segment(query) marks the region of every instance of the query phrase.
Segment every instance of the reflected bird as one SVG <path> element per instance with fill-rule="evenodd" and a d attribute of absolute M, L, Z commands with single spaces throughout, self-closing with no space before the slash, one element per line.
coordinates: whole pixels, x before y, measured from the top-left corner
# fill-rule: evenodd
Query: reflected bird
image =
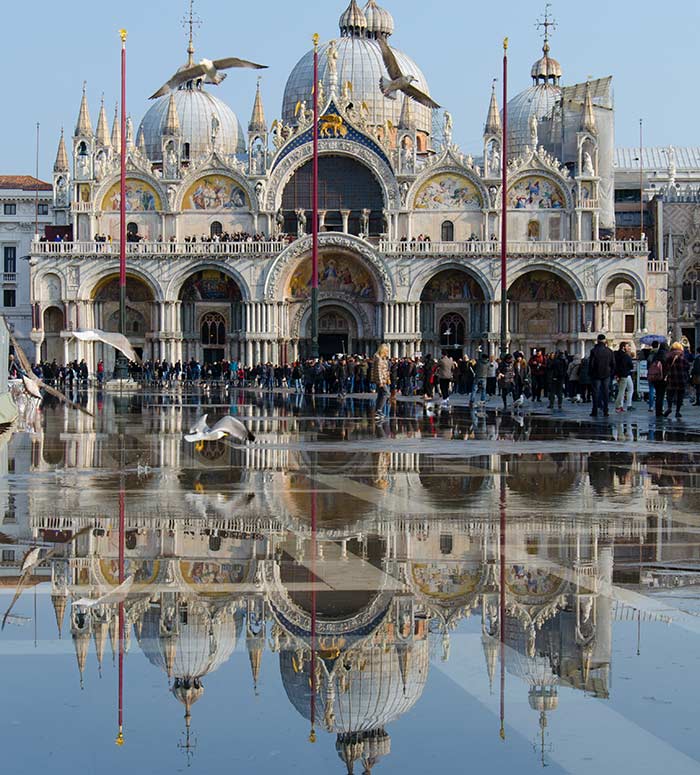
<path fill-rule="evenodd" d="M 82 598 L 74 602 L 74 606 L 78 608 L 91 608 L 100 605 L 109 605 L 118 604 L 124 602 L 129 594 L 134 581 L 134 575 L 127 578 L 124 582 L 107 593 L 96 599 Z"/>
<path fill-rule="evenodd" d="M 207 424 L 207 419 L 208 415 L 205 414 L 197 420 L 194 426 L 190 430 L 189 434 L 185 435 L 185 440 L 189 442 L 197 442 L 218 441 L 226 437 L 243 444 L 255 441 L 255 437 L 240 420 L 231 416 L 226 416 L 219 420 L 211 429 Z"/>

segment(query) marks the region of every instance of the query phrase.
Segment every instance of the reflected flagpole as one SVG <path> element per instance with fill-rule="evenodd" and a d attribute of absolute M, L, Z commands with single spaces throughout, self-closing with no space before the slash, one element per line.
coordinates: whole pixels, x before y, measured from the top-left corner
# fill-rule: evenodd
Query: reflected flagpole
<path fill-rule="evenodd" d="M 507 525 L 506 510 L 506 496 L 505 461 L 501 461 L 499 509 L 500 513 L 499 531 L 500 547 L 500 584 L 499 607 L 500 653 L 500 738 L 505 741 L 505 640 L 506 594 L 506 529 Z"/>
<path fill-rule="evenodd" d="M 118 607 L 118 626 L 119 630 L 118 641 L 118 735 L 115 742 L 119 746 L 123 746 L 124 742 L 123 727 L 123 693 L 124 659 L 125 623 L 125 604 L 123 600 Z M 119 585 L 125 581 L 125 498 L 123 464 L 122 458 L 122 469 L 119 496 L 119 552 L 118 556 L 119 572 Z"/>
<path fill-rule="evenodd" d="M 317 497 L 315 479 L 312 484 L 311 501 L 311 556 L 310 569 L 311 591 L 311 660 L 310 664 L 311 674 L 311 706 L 310 710 L 311 722 L 311 729 L 309 737 L 309 743 L 316 743 L 316 696 L 318 688 L 316 678 L 316 636 L 317 614 L 316 579 L 317 535 Z"/>
<path fill-rule="evenodd" d="M 508 235 L 507 222 L 507 168 L 508 138 L 507 134 L 508 126 L 508 50 L 509 40 L 506 36 L 503 42 L 503 109 L 502 132 L 502 196 L 501 219 L 501 299 L 500 344 L 501 357 L 504 357 L 507 351 L 507 326 L 508 322 L 507 305 L 507 239 Z"/>
<path fill-rule="evenodd" d="M 312 184 L 312 262 L 311 325 L 312 350 L 311 354 L 313 358 L 319 358 L 319 340 L 318 336 L 319 312 L 318 232 L 319 225 L 318 210 L 318 191 L 319 183 L 318 179 L 319 137 L 318 130 L 319 112 L 318 89 L 318 72 L 319 68 L 318 51 L 319 36 L 316 32 L 313 37 L 314 51 L 313 69 L 314 73 L 313 85 L 313 161 Z"/>

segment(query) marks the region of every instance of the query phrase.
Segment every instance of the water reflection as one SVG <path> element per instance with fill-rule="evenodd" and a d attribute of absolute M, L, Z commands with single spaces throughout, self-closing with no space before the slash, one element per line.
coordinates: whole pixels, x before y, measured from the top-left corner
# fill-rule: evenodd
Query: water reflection
<path fill-rule="evenodd" d="M 69 632 L 77 663 L 76 682 L 91 682 L 94 663 L 102 671 L 119 648 L 118 605 L 100 605 L 84 611 L 74 601 L 98 596 L 119 583 L 118 489 L 125 484 L 124 573 L 136 582 L 124 606 L 126 653 L 142 653 L 182 707 L 183 749 L 192 756 L 199 709 L 208 703 L 206 689 L 240 648 L 247 652 L 252 693 L 267 680 L 263 670 L 273 656 L 283 692 L 270 701 L 278 705 L 283 697 L 323 748 L 333 747 L 347 773 L 392 768 L 392 730 L 419 707 L 435 670 L 450 671 L 455 637 L 478 636 L 482 653 L 477 670 L 496 694 L 508 687 L 532 710 L 530 728 L 540 741 L 532 762 L 547 761 L 546 736 L 551 717 L 578 694 L 608 701 L 612 698 L 613 625 L 632 616 L 665 623 L 674 618 L 624 594 L 619 582 L 651 583 L 670 561 L 677 561 L 680 541 L 665 542 L 670 525 L 691 525 L 697 512 L 698 458 L 681 452 L 591 451 L 577 446 L 568 452 L 485 454 L 476 447 L 446 454 L 353 448 L 318 449 L 313 443 L 376 438 L 376 427 L 362 414 L 312 417 L 308 408 L 277 401 L 211 408 L 251 418 L 260 443 L 245 449 L 211 443 L 198 450 L 182 441 L 182 433 L 201 409 L 168 395 L 148 403 L 137 397 L 121 402 L 90 396 L 88 400 L 102 401 L 94 419 L 49 407 L 32 433 L 17 434 L 0 455 L 9 475 L 3 529 L 27 545 L 36 540 L 60 547 L 58 555 L 43 572 L 50 589 L 58 636 Z M 392 421 L 394 436 L 462 438 L 472 418 L 455 413 L 440 419 L 414 415 Z M 478 421 L 484 439 L 504 432 L 493 417 Z M 531 420 L 525 433 L 553 437 L 561 433 Z M 687 542 L 683 559 L 698 558 L 695 542 Z M 64 543 L 85 526 L 92 530 L 73 543 Z M 506 528 L 498 515 L 502 498 L 505 503 Z M 575 424 L 566 439 L 585 433 Z"/>

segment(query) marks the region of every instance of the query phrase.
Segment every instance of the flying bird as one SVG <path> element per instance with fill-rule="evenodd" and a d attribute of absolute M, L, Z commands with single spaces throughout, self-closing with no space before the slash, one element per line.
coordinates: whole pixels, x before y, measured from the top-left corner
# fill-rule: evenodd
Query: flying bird
<path fill-rule="evenodd" d="M 91 608 L 100 605 L 107 605 L 118 604 L 124 602 L 130 593 L 135 577 L 131 575 L 121 584 L 110 591 L 96 599 L 81 598 L 73 603 L 74 607 L 81 608 Z"/>
<path fill-rule="evenodd" d="M 208 415 L 204 415 L 198 419 L 194 426 L 190 430 L 189 434 L 185 435 L 185 440 L 189 442 L 200 442 L 217 441 L 227 437 L 239 442 L 243 444 L 247 441 L 254 442 L 255 438 L 254 434 L 248 430 L 244 424 L 236 418 L 229 415 L 224 417 L 213 426 L 209 427 L 206 422 Z"/>
<path fill-rule="evenodd" d="M 85 342 L 102 342 L 112 347 L 122 353 L 131 361 L 137 363 L 141 363 L 141 360 L 127 338 L 127 337 L 119 333 L 106 332 L 94 329 L 89 330 L 73 331 L 72 334 L 77 340 Z"/>
<path fill-rule="evenodd" d="M 23 560 L 20 578 L 13 598 L 2 620 L 0 630 L 4 630 L 6 624 L 16 603 L 19 599 L 32 573 L 35 568 L 53 558 L 58 553 L 59 548 L 63 548 L 66 544 L 65 543 L 48 552 L 42 558 L 40 555 L 41 547 L 34 547 L 27 552 Z M 88 526 L 74 534 L 68 543 L 73 543 L 83 535 L 91 531 L 92 527 Z"/>
<path fill-rule="evenodd" d="M 232 68 L 266 69 L 268 67 L 234 57 L 212 60 L 204 58 L 197 64 L 193 64 L 177 71 L 172 78 L 150 97 L 150 99 L 157 99 L 187 82 L 201 79 L 206 83 L 219 85 L 228 75 L 220 71 Z"/>
<path fill-rule="evenodd" d="M 397 92 L 401 91 L 415 101 L 431 109 L 436 109 L 440 107 L 431 97 L 412 85 L 417 79 L 411 75 L 404 75 L 397 61 L 394 53 L 384 38 L 380 36 L 377 39 L 390 80 L 383 77 L 380 80 L 380 89 L 385 97 L 393 100 L 397 100 Z"/>
<path fill-rule="evenodd" d="M 23 372 L 22 379 L 25 389 L 30 396 L 37 397 L 41 397 L 40 388 L 68 406 L 92 417 L 92 413 L 80 405 L 69 400 L 63 393 L 48 385 L 34 375 L 31 365 L 26 355 L 13 334 L 10 334 L 10 340 L 15 350 L 16 357 Z"/>

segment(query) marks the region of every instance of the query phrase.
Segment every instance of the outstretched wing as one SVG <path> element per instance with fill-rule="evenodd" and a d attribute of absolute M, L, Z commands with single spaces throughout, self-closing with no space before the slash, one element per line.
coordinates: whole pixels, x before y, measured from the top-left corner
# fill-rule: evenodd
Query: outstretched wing
<path fill-rule="evenodd" d="M 123 334 L 93 330 L 76 331 L 72 332 L 74 337 L 80 341 L 85 341 L 92 342 L 99 341 L 107 344 L 125 355 L 132 362 L 141 363 L 140 359 L 127 338 Z"/>
<path fill-rule="evenodd" d="M 25 372 L 27 377 L 48 393 L 71 408 L 79 411 L 91 417 L 94 415 L 82 406 L 69 400 L 64 394 L 35 377 L 30 364 L 25 353 L 15 338 L 13 334 L 10 334 L 10 340 L 14 348 L 21 367 Z"/>
<path fill-rule="evenodd" d="M 229 57 L 213 61 L 214 67 L 218 70 L 233 68 L 264 69 L 267 69 L 268 66 L 241 59 L 234 57 Z"/>
<path fill-rule="evenodd" d="M 439 104 L 435 102 L 432 98 L 412 85 L 410 85 L 401 90 L 407 95 L 417 102 L 429 108 L 434 109 L 440 108 Z"/>
<path fill-rule="evenodd" d="M 127 598 L 134 582 L 134 576 L 130 575 L 124 582 L 107 593 L 96 599 L 81 598 L 74 603 L 74 607 L 90 608 L 99 605 L 111 605 L 124 602 Z"/>
<path fill-rule="evenodd" d="M 12 611 L 16 603 L 20 597 L 29 579 L 34 568 L 46 562 L 51 559 L 58 553 L 59 549 L 57 548 L 47 553 L 44 557 L 39 559 L 36 563 L 32 565 L 21 575 L 14 595 L 9 607 L 3 617 L 0 630 L 4 630 L 5 626 Z M 73 543 L 83 535 L 92 530 L 92 525 L 82 529 L 73 535 L 68 544 Z M 25 558 L 25 565 L 29 555 L 29 553 Z M 61 544 L 62 549 L 66 544 Z M 30 554 L 34 551 L 30 549 Z"/>
<path fill-rule="evenodd" d="M 156 99 L 166 94 L 170 91 L 175 89 L 182 84 L 194 79 L 206 73 L 206 68 L 201 64 L 196 64 L 181 70 L 171 77 L 172 78 L 148 99 Z"/>
<path fill-rule="evenodd" d="M 212 432 L 220 431 L 225 433 L 232 438 L 244 443 L 247 441 L 254 441 L 255 437 L 239 419 L 227 414 L 212 427 Z"/>
<path fill-rule="evenodd" d="M 382 55 L 384 63 L 388 73 L 392 80 L 399 78 L 403 75 L 393 52 L 389 46 L 385 38 L 380 36 L 377 39 Z"/>

